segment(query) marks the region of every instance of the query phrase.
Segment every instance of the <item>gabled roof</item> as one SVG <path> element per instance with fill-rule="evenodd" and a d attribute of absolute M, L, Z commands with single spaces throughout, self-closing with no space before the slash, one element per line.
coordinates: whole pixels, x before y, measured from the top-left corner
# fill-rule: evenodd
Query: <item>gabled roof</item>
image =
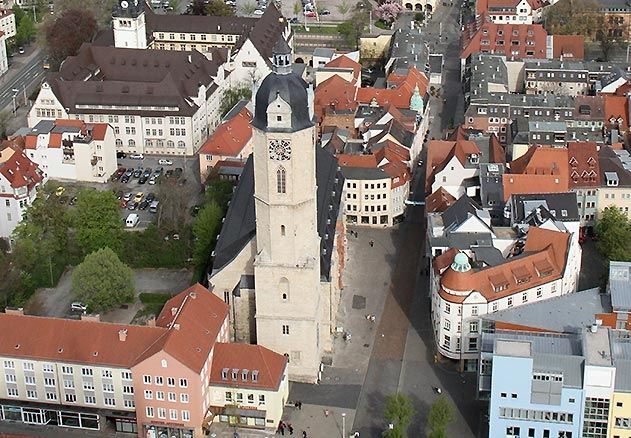
<path fill-rule="evenodd" d="M 480 208 L 469 196 L 463 195 L 454 203 L 441 214 L 445 229 L 457 227 L 466 221 L 471 216 L 477 216 L 477 213 Z"/>
<path fill-rule="evenodd" d="M 451 206 L 456 200 L 453 196 L 442 187 L 438 187 L 440 188 L 430 195 L 426 197 L 426 213 L 439 213 L 443 212 Z"/>
<path fill-rule="evenodd" d="M 441 140 L 433 140 L 428 142 L 427 146 L 428 150 L 428 166 L 426 174 L 426 184 L 425 189 L 428 194 L 434 182 L 436 174 L 442 171 L 455 156 L 464 167 L 468 162 L 468 157 L 472 155 L 480 155 L 480 150 L 475 142 L 468 140 L 445 141 Z"/>
<path fill-rule="evenodd" d="M 629 126 L 629 98 L 625 96 L 609 95 L 604 95 L 605 126 L 610 129 L 615 127 L 620 131 L 626 131 Z M 610 121 L 613 119 L 615 120 L 614 122 Z M 618 121 L 620 118 L 621 122 Z"/>
<path fill-rule="evenodd" d="M 265 60 L 271 65 L 272 49 L 276 43 L 283 34 L 289 25 L 287 20 L 276 6 L 274 2 L 270 2 L 265 10 L 263 15 L 257 20 L 251 29 L 247 37 Z M 237 44 L 236 50 L 240 48 L 240 42 L 247 40 L 243 37 Z"/>
<path fill-rule="evenodd" d="M 326 64 L 325 63 L 324 69 L 328 68 L 332 68 L 351 69 L 353 72 L 353 84 L 361 80 L 361 65 L 353 60 L 347 56 L 342 55 L 333 59 Z"/>
<path fill-rule="evenodd" d="M 252 114 L 244 105 L 238 113 L 231 118 L 221 123 L 201 147 L 198 153 L 233 157 L 237 157 L 246 146 L 252 137 L 252 128 L 250 124 Z"/>
<path fill-rule="evenodd" d="M 410 100 L 414 92 L 414 88 L 418 86 L 420 95 L 425 97 L 429 82 L 425 74 L 420 72 L 414 67 L 410 67 L 405 76 L 392 73 L 388 76 L 387 80 L 389 88 L 362 87 L 357 90 L 357 101 L 361 103 L 370 104 L 375 102 L 380 106 L 393 105 L 398 108 L 410 108 Z"/>
<path fill-rule="evenodd" d="M 513 194 L 534 193 L 546 193 L 567 192 L 569 188 L 568 159 L 568 152 L 566 148 L 539 147 L 533 144 L 524 155 L 509 163 L 510 172 L 503 175 L 504 202 Z"/>
<path fill-rule="evenodd" d="M 553 53 L 553 59 L 584 59 L 584 47 L 585 45 L 584 36 L 580 35 L 552 35 Z"/>
<path fill-rule="evenodd" d="M 569 172 L 569 188 L 592 187 L 598 187 L 600 171 L 598 150 L 595 142 L 568 142 Z"/>
<path fill-rule="evenodd" d="M 321 119 L 325 111 L 330 110 L 355 110 L 358 105 L 356 98 L 357 87 L 337 75 L 334 75 L 317 85 L 314 94 L 314 112 L 317 118 Z"/>
<path fill-rule="evenodd" d="M 282 381 L 287 364 L 287 358 L 283 355 L 274 352 L 262 346 L 238 343 L 218 343 L 215 347 L 209 381 L 210 385 L 224 386 L 238 388 L 245 388 L 277 390 Z M 237 370 L 237 379 L 232 379 L 232 370 Z M 224 370 L 228 371 L 227 378 L 222 377 Z M 246 380 L 242 379 L 245 371 Z"/>
<path fill-rule="evenodd" d="M 521 59 L 536 58 L 545 59 L 547 55 L 547 33 L 541 24 L 498 24 L 488 21 L 486 17 L 482 17 L 466 27 L 463 32 L 461 58 L 466 60 L 470 55 L 480 52 L 503 55 L 510 59 Z M 514 46 L 513 41 L 519 42 Z M 503 40 L 503 44 L 498 43 Z M 527 54 L 532 51 L 532 55 Z"/>
<path fill-rule="evenodd" d="M 16 150 L 6 161 L 0 164 L 0 174 L 7 180 L 11 187 L 15 189 L 25 187 L 27 188 L 29 192 L 39 183 L 43 180 L 43 173 L 36 164 L 31 161 L 21 150 Z"/>

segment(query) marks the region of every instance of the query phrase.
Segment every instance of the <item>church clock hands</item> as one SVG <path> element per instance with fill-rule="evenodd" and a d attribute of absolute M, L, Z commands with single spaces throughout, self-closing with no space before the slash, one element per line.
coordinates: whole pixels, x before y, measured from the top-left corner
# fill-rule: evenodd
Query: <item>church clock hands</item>
<path fill-rule="evenodd" d="M 291 145 L 289 140 L 282 140 L 274 139 L 269 141 L 269 154 L 271 159 L 279 161 L 285 161 L 291 159 Z"/>

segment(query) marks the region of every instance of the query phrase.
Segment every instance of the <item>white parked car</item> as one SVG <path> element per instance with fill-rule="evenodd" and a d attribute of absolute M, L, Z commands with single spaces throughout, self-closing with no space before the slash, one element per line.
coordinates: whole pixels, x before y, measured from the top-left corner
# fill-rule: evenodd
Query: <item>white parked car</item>
<path fill-rule="evenodd" d="M 256 16 L 263 15 L 264 11 L 260 10 L 261 9 L 256 9 L 253 13 L 253 15 L 258 15 Z"/>
<path fill-rule="evenodd" d="M 80 302 L 76 301 L 78 302 L 73 302 L 70 307 L 73 312 L 77 311 L 78 312 L 86 312 L 87 310 L 87 305 L 83 304 L 85 303 Z"/>
<path fill-rule="evenodd" d="M 171 160 L 167 159 L 159 159 L 158 164 L 161 165 L 173 165 L 173 162 Z"/>
<path fill-rule="evenodd" d="M 129 157 L 129 158 L 134 159 L 142 159 L 140 160 L 144 159 L 144 155 L 142 154 L 131 154 Z"/>

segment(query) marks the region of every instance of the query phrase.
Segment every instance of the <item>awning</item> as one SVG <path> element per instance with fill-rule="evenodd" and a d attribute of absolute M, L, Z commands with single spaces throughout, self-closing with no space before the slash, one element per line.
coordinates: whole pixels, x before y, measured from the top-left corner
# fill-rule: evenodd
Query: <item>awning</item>
<path fill-rule="evenodd" d="M 242 409 L 234 407 L 226 407 L 223 412 L 225 415 L 234 416 L 246 417 L 255 418 L 266 418 L 266 411 L 264 411 L 253 409 Z"/>

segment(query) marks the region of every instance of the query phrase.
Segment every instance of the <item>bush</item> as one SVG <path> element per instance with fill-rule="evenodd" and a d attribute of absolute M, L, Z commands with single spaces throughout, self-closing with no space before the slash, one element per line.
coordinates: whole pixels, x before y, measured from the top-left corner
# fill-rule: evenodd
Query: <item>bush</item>
<path fill-rule="evenodd" d="M 139 299 L 141 303 L 146 304 L 163 304 L 167 302 L 173 296 L 169 293 L 144 293 L 144 292 L 139 295 Z"/>
<path fill-rule="evenodd" d="M 154 225 L 150 225 L 146 230 L 139 232 L 128 232 L 123 241 L 123 248 L 121 256 L 121 260 L 134 268 L 167 268 L 174 269 L 188 267 L 188 260 L 191 255 L 191 249 L 189 244 L 190 238 L 190 228 L 179 234 L 180 240 L 173 240 L 172 235 L 169 235 L 169 240 L 165 242 L 164 237 Z"/>

